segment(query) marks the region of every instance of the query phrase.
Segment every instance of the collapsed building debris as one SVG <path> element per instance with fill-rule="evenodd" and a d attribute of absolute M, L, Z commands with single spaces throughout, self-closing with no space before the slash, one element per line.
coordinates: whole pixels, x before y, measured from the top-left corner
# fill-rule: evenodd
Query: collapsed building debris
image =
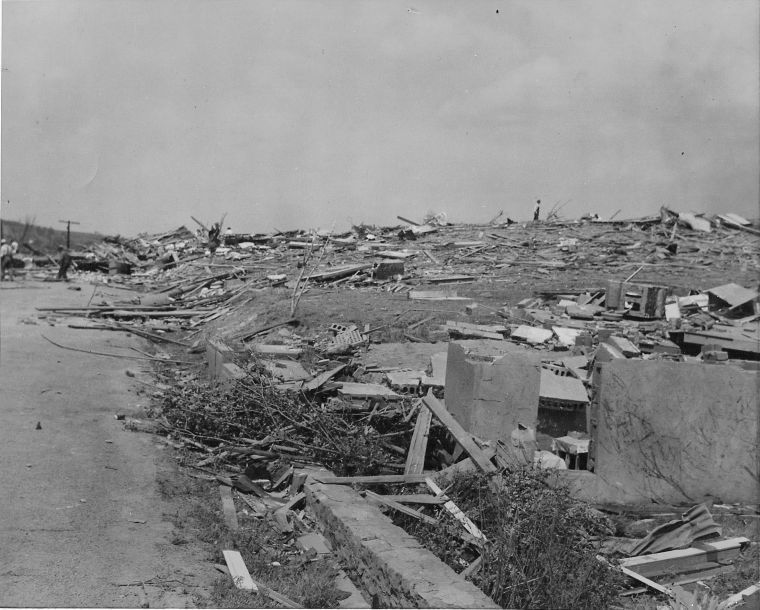
<path fill-rule="evenodd" d="M 400 227 L 357 227 L 341 235 L 300 231 L 228 236 L 210 261 L 204 241 L 184 228 L 160 235 L 106 241 L 89 252 L 109 264 L 77 275 L 97 282 L 96 288 L 129 288 L 135 291 L 73 309 L 40 308 L 40 316 L 78 328 L 132 332 L 172 350 L 206 354 L 208 389 L 196 388 L 203 375 L 184 379 L 176 392 L 157 391 L 163 407 L 159 429 L 177 444 L 202 453 L 196 468 L 213 467 L 214 479 L 227 485 L 223 496 L 232 529 L 235 498 L 286 535 L 312 533 L 292 509 L 305 502 L 341 533 L 324 532 L 333 543 L 351 547 L 350 530 L 318 503 L 341 501 L 399 514 L 431 527 L 444 521 L 444 511 L 460 525 L 456 537 L 467 551 L 458 557 L 470 577 L 489 567 L 476 563 L 486 542 L 475 533 L 482 524 L 447 496 L 443 480 L 458 473 L 485 473 L 495 482 L 503 472 L 531 463 L 548 472 L 553 485 L 567 484 L 576 496 L 602 506 L 612 503 L 693 506 L 706 500 L 747 506 L 758 499 L 757 394 L 760 366 L 760 295 L 757 291 L 758 236 L 745 220 L 724 215 L 710 219 L 663 210 L 661 217 L 631 220 L 466 226 L 440 220 Z M 362 583 L 385 603 L 423 603 L 379 581 L 377 558 L 361 544 L 343 558 L 364 574 Z M 665 580 L 629 557 L 619 566 L 662 587 L 685 584 L 685 579 Z M 676 551 L 695 547 L 686 515 L 672 534 Z M 638 545 L 651 556 L 665 552 L 654 523 Z M 355 298 L 358 304 L 352 317 L 330 317 Z M 381 487 L 347 497 L 337 486 Z M 741 541 L 725 557 L 734 561 L 747 545 Z M 331 309 L 309 303 L 330 297 L 337 303 Z M 302 543 L 302 551 L 320 553 L 321 545 Z M 380 296 L 386 299 L 377 309 L 367 303 Z M 703 569 L 700 578 L 720 573 Z M 151 359 L 169 362 L 169 353 Z"/>

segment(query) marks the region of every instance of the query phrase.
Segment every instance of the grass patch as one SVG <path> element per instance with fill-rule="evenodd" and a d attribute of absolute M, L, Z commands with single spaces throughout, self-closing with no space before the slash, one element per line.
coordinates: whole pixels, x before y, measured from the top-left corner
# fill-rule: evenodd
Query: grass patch
<path fill-rule="evenodd" d="M 622 576 L 596 559 L 599 538 L 610 534 L 610 525 L 605 517 L 584 503 L 572 499 L 566 490 L 547 486 L 545 472 L 533 469 L 522 469 L 504 473 L 503 487 L 495 493 L 489 485 L 490 478 L 486 476 L 467 475 L 454 478 L 446 494 L 473 519 L 489 540 L 480 569 L 471 580 L 503 608 L 607 608 L 613 603 L 622 582 Z M 440 510 L 440 524 L 434 527 L 403 516 L 397 519 L 429 549 L 458 571 L 477 556 L 478 551 L 457 539 L 463 527 L 444 511 Z"/>

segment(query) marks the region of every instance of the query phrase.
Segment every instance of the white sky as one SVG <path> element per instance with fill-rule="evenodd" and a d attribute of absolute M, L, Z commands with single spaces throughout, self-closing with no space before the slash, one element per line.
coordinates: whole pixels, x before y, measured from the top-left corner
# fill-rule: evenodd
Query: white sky
<path fill-rule="evenodd" d="M 80 221 L 82 230 L 129 234 L 193 225 L 190 215 L 209 222 L 228 212 L 226 224 L 243 233 L 298 228 L 346 228 L 351 223 L 396 224 L 396 214 L 419 219 L 428 211 L 445 211 L 452 221 L 485 222 L 500 211 L 515 219 L 528 219 L 537 197 L 547 210 L 557 202 L 571 200 L 561 211 L 568 218 L 591 212 L 623 218 L 655 214 L 663 203 L 679 211 L 731 212 L 758 217 L 758 3 L 753 0 L 661 2 L 546 0 L 541 2 L 326 0 L 58 0 L 2 2 L 2 217 L 53 226 L 63 217 Z"/>

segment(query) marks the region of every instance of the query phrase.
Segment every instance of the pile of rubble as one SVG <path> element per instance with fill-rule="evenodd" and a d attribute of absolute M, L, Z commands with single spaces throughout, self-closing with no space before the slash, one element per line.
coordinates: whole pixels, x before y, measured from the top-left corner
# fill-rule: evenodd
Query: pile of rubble
<path fill-rule="evenodd" d="M 721 535 L 706 509 L 756 516 L 757 464 L 757 389 L 760 354 L 760 296 L 758 285 L 760 231 L 733 213 L 708 218 L 661 209 L 661 216 L 634 220 L 452 225 L 443 220 L 385 228 L 357 226 L 345 234 L 297 231 L 270 235 L 229 235 L 211 258 L 202 238 L 183 228 L 158 236 L 111 240 L 91 249 L 96 260 L 110 259 L 108 275 L 83 276 L 139 291 L 124 300 L 100 301 L 77 310 L 48 309 L 40 314 L 51 319 L 74 315 L 85 318 L 70 327 L 127 331 L 187 352 L 206 352 L 209 377 L 246 409 L 277 407 L 267 422 L 217 421 L 204 407 L 180 406 L 182 393 L 157 390 L 184 414 L 163 419 L 159 428 L 181 446 L 203 451 L 196 468 L 215 467 L 209 475 L 233 487 L 261 518 L 271 516 L 285 534 L 293 530 L 293 500 L 303 501 L 306 477 L 321 485 L 401 486 L 392 494 L 366 491 L 364 500 L 422 521 L 437 520 L 444 509 L 455 515 L 474 550 L 485 544 L 475 516 L 463 514 L 437 486 L 455 473 L 477 472 L 496 477 L 500 470 L 531 464 L 549 470 L 578 496 L 615 515 L 616 507 L 658 503 L 673 518 L 692 505 L 679 519 L 635 542 L 609 539 L 607 557 L 632 556 L 620 563 L 625 573 L 646 586 L 675 597 L 679 586 L 721 574 L 750 544 L 743 536 L 704 543 Z M 310 295 L 340 301 L 359 295 L 365 319 L 338 321 L 303 311 Z M 166 376 L 166 388 L 193 382 L 193 375 Z M 396 312 L 371 305 L 379 297 Z"/>

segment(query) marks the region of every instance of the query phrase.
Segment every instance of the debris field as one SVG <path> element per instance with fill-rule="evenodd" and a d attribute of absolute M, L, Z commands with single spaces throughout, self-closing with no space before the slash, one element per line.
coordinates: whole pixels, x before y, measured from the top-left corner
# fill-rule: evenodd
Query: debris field
<path fill-rule="evenodd" d="M 441 215 L 388 227 L 357 225 L 347 232 L 305 231 L 226 235 L 214 253 L 206 250 L 206 226 L 132 238 L 111 237 L 71 256 L 77 267 L 71 289 L 95 288 L 86 308 L 39 308 L 39 322 L 136 334 L 151 343 L 151 351 L 134 357 L 151 367 L 152 379 L 140 382 L 153 398 L 152 418 L 124 421 L 128 428 L 162 435 L 180 452 L 183 469 L 219 487 L 221 512 L 231 533 L 266 525 L 294 561 L 333 561 L 339 573 L 334 606 L 543 607 L 627 606 L 653 596 L 671 607 L 743 607 L 758 603 L 758 490 L 758 390 L 760 379 L 760 228 L 733 213 L 708 217 L 662 208 L 659 216 L 617 221 L 589 219 L 517 223 L 500 216 L 484 225 L 452 224 Z M 238 588 L 257 591 L 275 605 L 299 608 L 303 605 L 248 571 L 239 549 L 224 549 L 225 570 Z M 26 278 L 50 281 L 56 273 L 39 258 L 26 260 Z"/>

